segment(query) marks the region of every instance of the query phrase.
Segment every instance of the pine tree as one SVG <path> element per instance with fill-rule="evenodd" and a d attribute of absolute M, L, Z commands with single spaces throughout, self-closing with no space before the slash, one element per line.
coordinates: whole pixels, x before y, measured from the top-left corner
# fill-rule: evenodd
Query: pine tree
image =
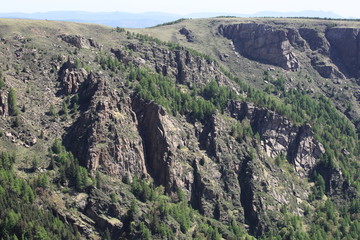
<path fill-rule="evenodd" d="M 4 88 L 5 84 L 3 78 L 1 77 L 1 73 L 0 76 L 0 90 Z"/>
<path fill-rule="evenodd" d="M 12 88 L 10 88 L 8 95 L 8 104 L 9 114 L 12 116 L 17 116 L 19 112 L 18 106 L 17 105 L 16 94 L 14 89 Z"/>
<path fill-rule="evenodd" d="M 65 100 L 62 104 L 62 113 L 64 114 L 65 118 L 68 118 L 69 110 L 68 111 L 68 106 Z"/>

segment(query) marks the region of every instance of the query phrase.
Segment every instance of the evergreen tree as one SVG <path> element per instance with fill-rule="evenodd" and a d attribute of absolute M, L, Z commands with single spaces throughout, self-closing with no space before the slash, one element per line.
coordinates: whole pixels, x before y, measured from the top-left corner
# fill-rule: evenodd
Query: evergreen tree
<path fill-rule="evenodd" d="M 8 103 L 9 115 L 13 116 L 17 116 L 19 112 L 19 110 L 17 105 L 16 94 L 14 89 L 12 88 L 10 88 L 8 95 Z"/>
<path fill-rule="evenodd" d="M 5 84 L 3 79 L 0 73 L 0 90 L 4 88 Z"/>

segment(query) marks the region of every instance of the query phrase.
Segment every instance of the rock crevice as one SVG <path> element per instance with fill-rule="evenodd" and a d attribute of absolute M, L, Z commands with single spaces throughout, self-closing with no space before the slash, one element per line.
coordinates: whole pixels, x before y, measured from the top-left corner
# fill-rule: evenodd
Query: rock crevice
<path fill-rule="evenodd" d="M 171 153 L 166 131 L 164 125 L 164 120 L 165 110 L 161 107 L 153 102 L 147 103 L 137 98 L 133 102 L 133 108 L 136 114 L 138 123 L 139 132 L 142 137 L 144 146 L 146 165 L 149 173 L 158 184 L 169 187 L 170 179 L 170 169 L 172 164 Z"/>

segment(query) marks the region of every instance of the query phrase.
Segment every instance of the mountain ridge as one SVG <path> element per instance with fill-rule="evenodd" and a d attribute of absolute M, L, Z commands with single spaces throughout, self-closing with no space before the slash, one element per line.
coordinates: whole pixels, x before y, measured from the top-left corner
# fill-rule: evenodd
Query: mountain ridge
<path fill-rule="evenodd" d="M 128 13 L 130 12 L 94 12 L 72 11 L 54 11 L 50 12 L 22 13 L 0 13 L 0 17 L 5 18 L 21 18 L 26 19 L 49 20 L 68 21 L 73 22 L 90 23 L 94 23 L 106 25 L 112 27 L 139 28 L 150 27 L 168 22 L 174 21 L 181 18 L 205 18 L 221 16 L 252 17 L 306 17 L 329 18 L 343 18 L 343 17 L 332 12 L 318 11 L 307 11 L 283 13 L 281 12 L 259 12 L 252 14 L 224 13 L 225 12 L 214 13 L 210 12 L 185 14 L 177 14 L 162 12 Z"/>

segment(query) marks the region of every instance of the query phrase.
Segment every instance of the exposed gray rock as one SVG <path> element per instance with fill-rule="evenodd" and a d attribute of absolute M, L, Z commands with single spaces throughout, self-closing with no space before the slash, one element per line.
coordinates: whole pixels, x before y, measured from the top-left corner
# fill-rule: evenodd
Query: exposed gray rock
<path fill-rule="evenodd" d="M 321 54 L 328 55 L 329 53 L 330 44 L 329 44 L 324 35 L 325 34 L 320 31 L 315 29 L 307 28 L 300 28 L 299 31 L 300 34 L 303 39 L 305 39 L 311 50 L 315 51 L 319 51 Z"/>
<path fill-rule="evenodd" d="M 86 49 L 92 47 L 100 49 L 102 48 L 102 46 L 92 39 L 86 39 L 85 37 L 78 35 L 66 35 L 64 34 L 59 36 L 62 40 L 76 47 L 81 49 L 84 48 Z"/>
<path fill-rule="evenodd" d="M 146 173 L 142 141 L 140 137 L 137 133 L 137 120 L 135 114 L 131 108 L 131 100 L 128 98 L 123 98 L 119 92 L 107 87 L 106 79 L 102 76 L 98 74 L 90 74 L 86 80 L 82 89 L 79 95 L 82 102 L 82 107 L 87 108 L 73 125 L 65 138 L 69 148 L 80 161 L 85 166 L 91 171 L 98 169 L 110 175 L 121 177 L 144 176 Z"/>
<path fill-rule="evenodd" d="M 188 165 L 194 160 L 184 156 L 181 147 L 190 147 L 191 142 L 186 142 L 185 136 L 190 134 L 185 124 L 183 128 L 177 127 L 183 125 L 184 123 L 167 114 L 164 108 L 153 102 L 148 102 L 135 98 L 132 104 L 137 117 L 139 133 L 143 140 L 147 168 L 148 172 L 154 179 L 158 183 L 163 185 L 169 193 L 176 191 L 176 189 L 181 187 L 186 191 L 191 192 L 191 185 L 193 182 L 192 168 Z"/>
<path fill-rule="evenodd" d="M 63 87 L 63 91 L 67 94 L 74 94 L 78 92 L 81 85 L 85 80 L 87 77 L 87 73 L 85 69 L 81 68 L 82 69 L 76 69 L 72 68 L 70 69 L 66 69 L 62 74 L 60 77 L 60 81 L 61 81 Z"/>
<path fill-rule="evenodd" d="M 329 28 L 326 32 L 326 37 L 331 45 L 330 52 L 330 56 L 333 61 L 345 75 L 356 78 L 360 77 L 360 29 L 350 28 Z"/>
<path fill-rule="evenodd" d="M 294 47 L 292 45 L 300 46 L 304 45 L 303 41 L 299 38 L 299 34 L 295 31 L 291 29 L 275 29 L 268 25 L 252 23 L 241 23 L 243 24 L 225 25 L 220 25 L 219 30 L 220 34 L 234 42 L 235 49 L 243 56 L 251 59 L 282 67 L 286 70 L 299 70 L 300 64 L 296 56 L 293 51 Z"/>
<path fill-rule="evenodd" d="M 67 58 L 69 59 L 60 67 L 58 74 L 58 80 L 61 84 L 63 93 L 67 94 L 68 95 L 78 93 L 79 90 L 82 83 L 87 79 L 88 75 L 88 74 L 85 69 L 81 68 L 76 68 L 76 66 L 74 62 L 71 58 Z"/>
<path fill-rule="evenodd" d="M 301 177 L 307 176 L 313 169 L 321 155 L 325 153 L 325 149 L 322 144 L 313 138 L 313 133 L 310 125 L 306 124 L 306 125 L 299 127 L 298 130 L 295 142 L 293 143 L 291 147 L 295 147 L 293 154 L 292 152 L 293 159 L 292 159 L 295 169 Z M 292 149 L 288 149 L 288 152 L 293 150 Z"/>
<path fill-rule="evenodd" d="M 286 156 L 288 161 L 293 164 L 297 173 L 301 176 L 308 176 L 311 172 L 316 164 L 318 159 L 325 151 L 325 150 L 321 143 L 317 141 L 313 138 L 313 134 L 309 125 L 298 127 L 294 125 L 287 119 L 270 110 L 256 107 L 253 104 L 245 102 L 238 102 L 232 101 L 229 105 L 230 114 L 237 119 L 242 120 L 245 118 L 250 120 L 251 125 L 254 131 L 259 133 L 264 150 L 270 158 L 274 158 L 282 154 Z"/>
<path fill-rule="evenodd" d="M 184 27 L 180 29 L 179 32 L 181 34 L 185 36 L 188 42 L 194 42 L 195 37 L 192 32 L 192 31 Z"/>
<path fill-rule="evenodd" d="M 314 57 L 311 61 L 311 63 L 321 76 L 325 78 L 332 78 L 332 79 L 336 78 L 345 79 L 345 78 L 344 74 L 340 72 L 336 66 L 332 64 L 326 63 L 322 61 L 321 61 L 316 57 Z"/>

